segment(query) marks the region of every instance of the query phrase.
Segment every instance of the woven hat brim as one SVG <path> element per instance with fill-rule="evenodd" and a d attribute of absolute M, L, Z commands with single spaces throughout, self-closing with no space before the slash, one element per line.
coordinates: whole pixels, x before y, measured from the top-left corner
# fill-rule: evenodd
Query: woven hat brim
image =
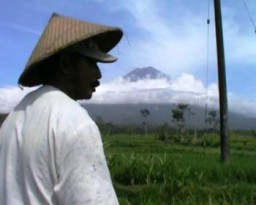
<path fill-rule="evenodd" d="M 121 40 L 123 33 L 121 29 L 116 27 L 112 27 L 80 21 L 65 17 L 57 15 L 58 16 L 53 16 L 48 25 L 43 33 L 30 58 L 24 70 L 19 79 L 18 83 L 23 86 L 27 86 L 30 87 L 42 84 L 42 77 L 40 74 L 40 67 L 41 63 L 51 56 L 75 44 L 80 43 L 89 39 L 92 38 L 96 41 L 101 51 L 106 53 L 109 51 Z M 70 37 L 66 39 L 61 36 L 63 32 L 59 32 L 60 39 L 56 39 L 58 44 L 55 48 L 51 48 L 51 44 L 47 46 L 43 45 L 50 42 L 47 42 L 47 37 L 51 39 L 53 35 L 54 30 L 53 26 L 49 25 L 53 20 L 58 21 L 67 21 L 67 23 L 71 24 L 70 28 L 64 29 L 66 33 L 71 33 L 75 37 Z M 88 25 L 89 31 L 83 34 L 83 30 L 81 31 L 82 35 L 80 34 L 76 38 L 78 28 L 76 27 L 81 26 L 83 29 L 83 24 Z M 54 20 L 54 17 L 59 19 Z M 52 29 L 50 34 L 49 30 Z M 70 29 L 72 30 L 66 30 Z"/>
<path fill-rule="evenodd" d="M 117 59 L 117 58 L 109 54 L 103 52 L 97 51 L 93 52 L 79 52 L 79 54 L 80 54 L 91 59 L 95 60 L 96 62 L 107 63 L 112 63 L 116 61 Z"/>

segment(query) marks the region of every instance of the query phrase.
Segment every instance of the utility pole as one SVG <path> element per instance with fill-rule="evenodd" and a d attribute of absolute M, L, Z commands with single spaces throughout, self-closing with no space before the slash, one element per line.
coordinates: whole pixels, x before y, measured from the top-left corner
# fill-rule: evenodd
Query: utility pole
<path fill-rule="evenodd" d="M 223 40 L 222 19 L 221 8 L 221 4 L 220 0 L 214 0 L 215 19 L 216 35 L 217 50 L 218 66 L 218 70 L 219 92 L 219 96 L 220 118 L 220 130 L 221 152 L 221 161 L 225 163 L 229 162 L 229 146 L 228 125 L 228 109 L 227 94 L 226 77 L 225 64 L 224 45 Z"/>

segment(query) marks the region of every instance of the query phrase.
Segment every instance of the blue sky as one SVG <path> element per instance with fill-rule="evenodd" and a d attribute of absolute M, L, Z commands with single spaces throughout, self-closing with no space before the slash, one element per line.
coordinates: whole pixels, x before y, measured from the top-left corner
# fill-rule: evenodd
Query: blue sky
<path fill-rule="evenodd" d="M 207 32 L 208 0 L 202 0 L 111 0 L 25 0 L 0 0 L 1 11 L 0 16 L 0 73 L 0 109 L 8 104 L 15 105 L 22 95 L 17 90 L 17 80 L 24 67 L 26 62 L 50 17 L 53 12 L 83 20 L 121 27 L 125 34 L 119 45 L 110 52 L 119 58 L 116 63 L 106 65 L 100 64 L 103 73 L 102 88 L 96 96 L 100 94 L 105 90 L 112 91 L 117 85 L 122 86 L 117 78 L 138 67 L 152 66 L 170 75 L 171 79 L 178 84 L 173 84 L 172 88 L 179 85 L 179 91 L 186 91 L 190 87 L 189 92 L 210 92 L 213 87 L 217 93 L 217 71 L 213 0 L 210 1 L 210 14 L 211 23 L 209 29 L 209 51 L 208 84 L 207 79 Z M 224 0 L 222 4 L 223 22 L 228 92 L 232 102 L 236 104 L 240 102 L 256 108 L 256 85 L 255 81 L 256 71 L 256 34 L 243 2 L 245 1 L 255 22 L 256 22 L 256 0 Z"/>

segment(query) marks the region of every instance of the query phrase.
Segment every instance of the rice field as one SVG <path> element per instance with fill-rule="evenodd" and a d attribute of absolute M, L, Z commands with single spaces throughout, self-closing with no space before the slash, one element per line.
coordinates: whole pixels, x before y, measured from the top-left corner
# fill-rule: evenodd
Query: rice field
<path fill-rule="evenodd" d="M 152 135 L 145 137 L 137 135 L 121 135 L 105 136 L 103 139 L 108 163 L 115 188 L 121 205 L 154 205 L 185 204 L 256 204 L 256 138 L 252 136 L 240 136 L 234 133 L 230 138 L 230 161 L 226 165 L 220 162 L 219 140 L 217 135 L 209 135 L 204 138 L 204 144 L 201 139 L 187 143 L 167 143 L 159 140 Z"/>

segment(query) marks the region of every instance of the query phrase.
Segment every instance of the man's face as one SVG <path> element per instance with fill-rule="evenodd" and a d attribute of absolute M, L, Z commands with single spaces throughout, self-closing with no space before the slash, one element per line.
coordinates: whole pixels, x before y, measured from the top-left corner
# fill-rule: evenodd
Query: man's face
<path fill-rule="evenodd" d="M 77 59 L 77 60 L 73 69 L 74 71 L 72 78 L 73 82 L 73 99 L 78 100 L 85 99 L 89 99 L 92 97 L 92 93 L 96 91 L 96 87 L 100 85 L 99 80 L 101 77 L 101 73 L 98 66 L 96 61 L 80 56 Z"/>

